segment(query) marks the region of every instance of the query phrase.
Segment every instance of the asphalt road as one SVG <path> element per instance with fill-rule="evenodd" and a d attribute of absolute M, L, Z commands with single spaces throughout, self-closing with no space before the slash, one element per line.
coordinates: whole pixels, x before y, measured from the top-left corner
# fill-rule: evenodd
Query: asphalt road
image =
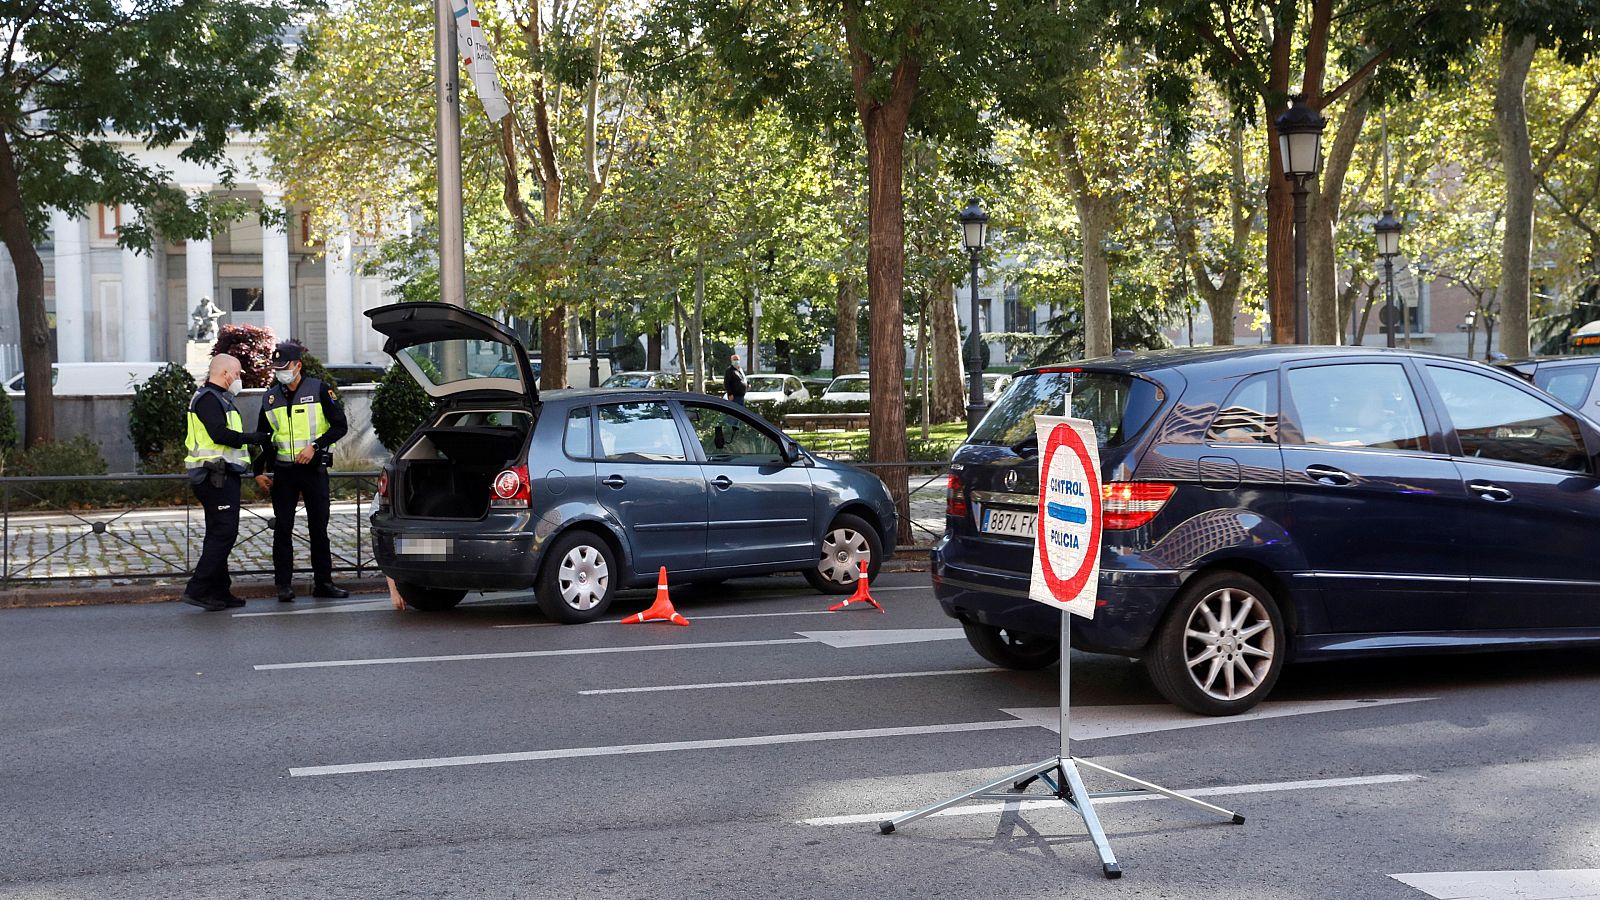
<path fill-rule="evenodd" d="M 1391 876 L 1404 873 L 1600 868 L 1600 651 L 1330 664 L 1289 669 L 1265 715 L 1248 721 L 1194 719 L 1163 705 L 1138 667 L 1122 659 L 1074 656 L 1077 755 L 1237 808 L 1249 821 L 1233 826 L 1166 800 L 1104 803 L 1099 808 L 1126 877 L 1106 882 L 1077 818 L 1060 805 L 929 818 L 882 837 L 872 823 L 1054 754 L 1057 735 L 1030 722 L 1052 719 L 1056 674 L 995 671 L 950 633 L 922 575 L 892 575 L 876 585 L 887 610 L 816 614 L 829 604 L 797 578 L 758 579 L 674 595 L 692 626 L 547 626 L 528 597 L 485 597 L 444 616 L 394 612 L 368 598 L 318 606 L 253 600 L 242 617 L 169 604 L 0 611 L 0 897 L 218 897 L 1428 897 Z M 644 607 L 643 595 L 626 599 L 617 615 Z M 694 689 L 585 693 L 712 684 Z"/>

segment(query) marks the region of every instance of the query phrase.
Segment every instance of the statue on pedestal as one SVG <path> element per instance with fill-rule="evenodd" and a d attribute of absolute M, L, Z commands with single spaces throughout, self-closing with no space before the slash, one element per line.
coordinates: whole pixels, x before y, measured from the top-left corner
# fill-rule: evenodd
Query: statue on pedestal
<path fill-rule="evenodd" d="M 203 296 L 197 304 L 191 315 L 191 327 L 188 334 L 189 340 L 197 342 L 211 342 L 216 340 L 218 332 L 217 323 L 225 314 L 223 310 L 216 306 L 210 297 Z"/>

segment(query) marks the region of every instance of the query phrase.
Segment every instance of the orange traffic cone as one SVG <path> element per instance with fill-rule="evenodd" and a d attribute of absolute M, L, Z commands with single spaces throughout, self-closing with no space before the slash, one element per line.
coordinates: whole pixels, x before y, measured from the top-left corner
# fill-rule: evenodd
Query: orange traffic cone
<path fill-rule="evenodd" d="M 667 571 L 663 565 L 659 571 L 656 597 L 652 605 L 647 610 L 624 618 L 619 624 L 641 624 L 648 621 L 666 621 L 676 625 L 687 626 L 691 623 L 676 611 L 670 599 L 668 590 Z"/>
<path fill-rule="evenodd" d="M 833 605 L 828 608 L 829 613 L 841 610 L 853 603 L 862 603 L 869 604 L 881 613 L 887 612 L 869 593 L 868 570 L 867 563 L 864 561 L 860 563 L 860 574 L 854 594 L 845 600 Z"/>

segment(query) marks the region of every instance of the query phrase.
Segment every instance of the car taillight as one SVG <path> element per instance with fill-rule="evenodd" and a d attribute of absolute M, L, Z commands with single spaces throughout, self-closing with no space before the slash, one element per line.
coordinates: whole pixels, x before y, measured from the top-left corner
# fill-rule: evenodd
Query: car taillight
<path fill-rule="evenodd" d="M 947 479 L 947 503 L 946 510 L 947 516 L 956 517 L 964 517 L 968 515 L 968 506 L 964 493 L 964 487 L 960 474 L 950 473 Z"/>
<path fill-rule="evenodd" d="M 1103 527 L 1107 530 L 1125 530 L 1139 527 L 1151 521 L 1159 512 L 1175 490 L 1175 485 L 1167 483 L 1147 482 L 1114 482 L 1103 485 Z"/>
<path fill-rule="evenodd" d="M 527 466 L 515 466 L 502 471 L 492 481 L 492 496 L 490 502 L 491 508 L 528 508 L 531 500 L 531 491 Z"/>
<path fill-rule="evenodd" d="M 377 483 L 377 489 L 376 496 L 378 505 L 382 506 L 387 504 L 389 500 L 389 474 L 387 470 L 380 471 L 380 473 Z"/>

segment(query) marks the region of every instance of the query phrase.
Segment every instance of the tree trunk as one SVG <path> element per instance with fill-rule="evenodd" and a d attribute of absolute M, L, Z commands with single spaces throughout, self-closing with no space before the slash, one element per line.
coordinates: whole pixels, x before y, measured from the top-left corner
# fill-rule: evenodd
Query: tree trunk
<path fill-rule="evenodd" d="M 1325 155 L 1323 173 L 1309 199 L 1308 220 L 1308 269 L 1310 342 L 1316 344 L 1337 344 L 1341 342 L 1343 328 L 1339 313 L 1335 238 L 1346 176 L 1363 127 L 1368 106 L 1364 99 L 1367 80 L 1363 79 L 1351 91 L 1346 112 L 1341 118 L 1334 138 Z"/>
<path fill-rule="evenodd" d="M 691 321 L 691 331 L 693 368 L 690 390 L 697 392 L 703 392 L 707 376 L 705 365 L 705 349 L 703 337 L 705 296 L 705 270 L 704 247 L 698 249 L 696 263 L 694 304 Z"/>
<path fill-rule="evenodd" d="M 833 371 L 834 376 L 858 373 L 860 369 L 857 335 L 858 297 L 857 288 L 853 279 L 841 276 L 838 283 L 836 298 L 836 316 Z"/>
<path fill-rule="evenodd" d="M 1271 319 L 1272 343 L 1295 344 L 1293 208 L 1292 185 L 1283 177 L 1276 130 L 1268 118 L 1268 139 L 1271 145 L 1269 156 L 1268 186 L 1266 194 L 1267 220 L 1267 260 L 1268 313 Z"/>
<path fill-rule="evenodd" d="M 866 120 L 869 179 L 868 301 L 871 319 L 869 359 L 870 401 L 874 427 L 869 431 L 869 457 L 872 462 L 904 462 L 907 454 L 904 394 L 905 346 L 902 301 L 904 265 L 904 234 L 902 169 L 906 122 L 904 116 L 889 116 L 881 108 Z M 908 472 L 905 468 L 890 467 L 878 471 L 895 501 L 899 515 L 899 543 L 911 542 Z"/>
<path fill-rule="evenodd" d="M 932 306 L 931 315 L 932 340 L 931 357 L 932 379 L 930 416 L 935 423 L 955 422 L 963 419 L 965 399 L 963 388 L 965 379 L 964 364 L 956 310 L 955 285 L 946 281 L 935 284 L 930 302 Z"/>
<path fill-rule="evenodd" d="M 920 299 L 918 306 L 918 322 L 914 356 L 914 364 L 912 378 L 913 395 L 919 399 L 919 407 L 922 430 L 921 435 L 925 441 L 929 435 L 929 422 L 927 410 L 927 353 L 928 349 L 927 336 L 927 317 L 930 298 L 925 296 Z"/>
<path fill-rule="evenodd" d="M 658 322 L 646 335 L 646 361 L 645 368 L 652 371 L 659 371 L 662 367 L 662 346 L 664 338 L 664 327 Z"/>
<path fill-rule="evenodd" d="M 1082 234 L 1084 325 L 1085 358 L 1108 357 L 1113 350 L 1109 265 L 1105 250 L 1105 243 L 1111 220 L 1110 212 L 1104 200 L 1078 193 L 1077 206 Z"/>
<path fill-rule="evenodd" d="M 42 262 L 33 243 L 22 204 L 19 178 L 8 137 L 0 130 L 0 236 L 10 254 L 17 280 L 20 339 L 26 385 L 24 446 L 28 448 L 55 440 L 51 346 L 44 293 L 44 274 Z M 0 398 L 0 402 L 11 402 L 6 398 Z"/>
<path fill-rule="evenodd" d="M 1529 351 L 1530 282 L 1535 183 L 1525 100 L 1525 85 L 1537 46 L 1534 37 L 1507 33 L 1502 36 L 1500 71 L 1497 78 L 1494 108 L 1496 129 L 1504 172 L 1506 216 L 1502 247 L 1500 298 L 1500 351 L 1514 358 L 1526 357 Z"/>
<path fill-rule="evenodd" d="M 1211 316 L 1213 327 L 1212 344 L 1216 346 L 1231 346 L 1235 344 L 1234 320 L 1236 315 L 1237 294 L 1228 292 L 1206 293 L 1204 297 Z"/>

